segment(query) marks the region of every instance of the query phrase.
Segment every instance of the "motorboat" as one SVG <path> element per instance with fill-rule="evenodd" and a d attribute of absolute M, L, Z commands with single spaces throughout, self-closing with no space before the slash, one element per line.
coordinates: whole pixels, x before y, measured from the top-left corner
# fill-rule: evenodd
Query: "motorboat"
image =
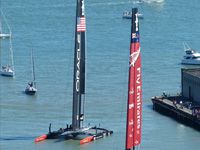
<path fill-rule="evenodd" d="M 187 43 L 183 43 L 185 54 L 183 57 L 181 64 L 182 62 L 182 64 L 193 65 L 200 65 L 200 52 L 198 52 L 191 48 L 189 46 Z"/>
<path fill-rule="evenodd" d="M 124 11 L 123 14 L 122 18 L 127 19 L 131 19 L 132 17 L 132 12 L 128 11 Z M 137 13 L 138 17 L 138 19 L 144 19 L 143 14 L 141 13 Z"/>

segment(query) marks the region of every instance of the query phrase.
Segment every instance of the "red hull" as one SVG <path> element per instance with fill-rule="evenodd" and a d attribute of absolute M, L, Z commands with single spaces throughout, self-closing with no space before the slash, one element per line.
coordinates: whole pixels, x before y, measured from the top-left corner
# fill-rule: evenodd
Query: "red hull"
<path fill-rule="evenodd" d="M 93 141 L 94 140 L 94 136 L 90 136 L 85 138 L 81 140 L 80 141 L 80 145 L 88 143 Z"/>
<path fill-rule="evenodd" d="M 45 134 L 43 135 L 42 135 L 36 138 L 34 141 L 36 143 L 43 141 L 47 139 L 47 135 Z"/>

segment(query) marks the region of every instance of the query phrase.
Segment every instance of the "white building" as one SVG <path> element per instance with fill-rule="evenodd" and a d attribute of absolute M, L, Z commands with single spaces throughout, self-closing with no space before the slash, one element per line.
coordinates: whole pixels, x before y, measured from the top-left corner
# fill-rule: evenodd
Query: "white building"
<path fill-rule="evenodd" d="M 181 70 L 181 78 L 182 92 L 182 96 L 188 98 L 192 101 L 194 101 L 200 104 L 200 68 L 187 69 L 183 68 Z"/>

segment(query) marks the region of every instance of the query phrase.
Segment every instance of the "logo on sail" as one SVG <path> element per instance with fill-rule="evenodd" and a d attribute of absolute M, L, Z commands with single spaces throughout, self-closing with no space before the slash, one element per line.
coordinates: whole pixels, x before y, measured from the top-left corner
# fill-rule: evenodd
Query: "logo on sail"
<path fill-rule="evenodd" d="M 77 59 L 76 63 L 77 61 L 76 68 L 76 79 L 75 77 L 76 81 L 76 92 L 79 92 L 80 88 L 80 61 L 81 57 L 80 44 L 80 34 L 77 34 L 77 44 L 78 42 L 77 46 L 76 59 Z"/>
<path fill-rule="evenodd" d="M 139 50 L 135 52 L 134 52 L 129 56 L 131 57 L 130 60 L 130 68 L 131 66 L 134 67 L 135 63 L 137 60 L 140 54 L 140 47 Z"/>

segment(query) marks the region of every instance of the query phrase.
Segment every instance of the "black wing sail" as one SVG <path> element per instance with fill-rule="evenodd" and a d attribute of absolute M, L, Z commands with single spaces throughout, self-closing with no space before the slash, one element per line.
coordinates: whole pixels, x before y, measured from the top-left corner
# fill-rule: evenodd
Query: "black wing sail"
<path fill-rule="evenodd" d="M 68 123 L 66 127 L 67 128 L 60 128 L 59 130 L 51 132 L 51 123 L 49 126 L 49 133 L 38 137 L 35 140 L 35 142 L 39 142 L 44 140 L 47 139 L 53 139 L 60 138 L 80 140 L 80 144 L 88 143 L 101 138 L 111 135 L 114 132 L 109 130 L 95 126 L 93 126 L 83 127 L 84 110 L 84 106 L 83 104 L 84 100 L 85 88 L 85 47 L 86 47 L 85 43 L 86 37 L 85 39 L 86 24 L 84 8 L 84 0 L 77 0 L 76 15 L 75 35 L 75 39 L 74 60 L 74 65 L 73 86 L 73 102 L 72 121 L 72 125 L 68 126 Z"/>
<path fill-rule="evenodd" d="M 73 103 L 72 126 L 73 130 L 80 129 L 81 125 L 80 123 L 82 120 L 83 116 L 81 108 L 81 106 L 82 100 L 81 102 L 82 94 L 86 93 L 85 92 L 85 39 L 86 23 L 84 11 L 84 0 L 77 0 L 76 17 L 75 36 L 75 41 L 74 60 L 74 70 L 73 89 Z"/>

